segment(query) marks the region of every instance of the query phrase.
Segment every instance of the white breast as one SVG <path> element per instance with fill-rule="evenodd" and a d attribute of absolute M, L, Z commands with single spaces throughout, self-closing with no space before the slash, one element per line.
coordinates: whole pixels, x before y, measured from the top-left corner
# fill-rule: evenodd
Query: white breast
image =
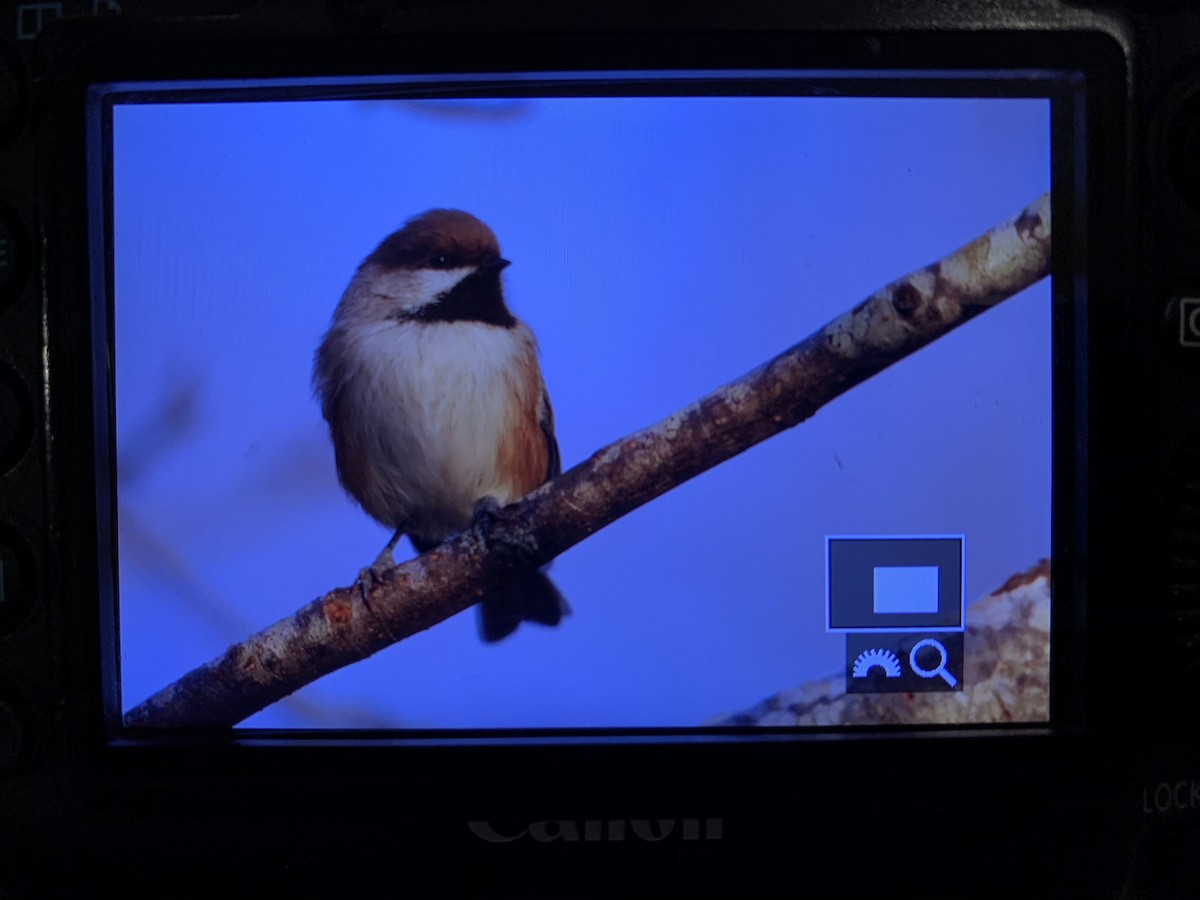
<path fill-rule="evenodd" d="M 373 496 L 363 501 L 370 514 L 401 527 L 403 518 L 411 530 L 426 537 L 441 537 L 467 526 L 477 499 L 489 495 L 502 504 L 518 499 L 513 485 L 497 467 L 498 438 L 516 425 L 520 409 L 536 408 L 538 397 L 527 397 L 529 381 L 520 376 L 535 359 L 534 339 L 524 324 L 508 329 L 472 322 L 418 323 L 393 321 L 359 332 L 354 351 L 360 364 L 349 387 L 356 409 L 378 411 L 383 414 L 357 417 L 367 458 L 375 471 Z"/>

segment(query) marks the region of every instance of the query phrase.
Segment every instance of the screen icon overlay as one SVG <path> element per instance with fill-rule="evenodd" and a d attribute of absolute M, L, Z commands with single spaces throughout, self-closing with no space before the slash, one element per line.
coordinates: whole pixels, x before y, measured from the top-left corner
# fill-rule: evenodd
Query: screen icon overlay
<path fill-rule="evenodd" d="M 962 689 L 963 655 L 963 632 L 919 633 L 904 632 L 888 634 L 846 634 L 846 693 L 908 693 L 957 691 Z"/>
<path fill-rule="evenodd" d="M 962 535 L 881 537 L 827 537 L 827 631 L 846 634 L 846 687 L 848 693 L 937 692 L 962 690 L 964 609 L 963 568 L 965 542 Z"/>

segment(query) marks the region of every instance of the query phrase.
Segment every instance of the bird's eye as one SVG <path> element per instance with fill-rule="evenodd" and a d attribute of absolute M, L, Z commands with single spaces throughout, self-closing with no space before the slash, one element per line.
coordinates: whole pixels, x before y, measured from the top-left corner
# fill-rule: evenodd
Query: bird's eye
<path fill-rule="evenodd" d="M 431 256 L 429 260 L 429 264 L 432 268 L 441 269 L 448 269 L 454 267 L 454 261 L 449 254 L 439 253 Z"/>

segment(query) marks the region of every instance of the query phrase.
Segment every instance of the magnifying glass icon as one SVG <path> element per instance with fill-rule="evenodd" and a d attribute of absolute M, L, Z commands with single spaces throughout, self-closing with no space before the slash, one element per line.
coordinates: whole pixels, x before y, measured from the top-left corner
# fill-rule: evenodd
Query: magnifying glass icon
<path fill-rule="evenodd" d="M 932 678 L 940 675 L 951 688 L 955 687 L 959 680 L 945 669 L 948 662 L 948 653 L 944 644 L 935 639 L 928 638 L 917 642 L 910 651 L 909 660 L 912 671 L 922 678 Z M 940 656 L 940 661 L 931 669 L 927 669 L 920 666 L 917 661 L 918 652 L 927 647 L 935 648 Z"/>

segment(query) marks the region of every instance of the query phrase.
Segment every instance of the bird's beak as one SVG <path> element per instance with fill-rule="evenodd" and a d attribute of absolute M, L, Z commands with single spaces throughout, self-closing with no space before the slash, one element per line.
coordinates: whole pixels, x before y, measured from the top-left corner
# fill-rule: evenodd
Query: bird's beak
<path fill-rule="evenodd" d="M 494 272 L 498 273 L 511 264 L 509 260 L 499 257 L 485 263 L 479 267 L 479 272 Z"/>

